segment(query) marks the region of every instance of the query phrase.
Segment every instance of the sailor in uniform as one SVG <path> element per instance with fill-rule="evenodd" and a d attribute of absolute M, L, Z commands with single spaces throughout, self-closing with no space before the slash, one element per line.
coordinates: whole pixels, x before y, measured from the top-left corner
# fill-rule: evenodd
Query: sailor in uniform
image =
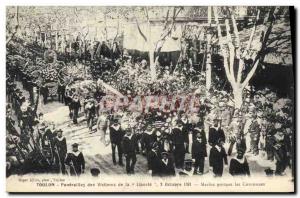
<path fill-rule="evenodd" d="M 174 164 L 172 158 L 170 158 L 168 152 L 162 152 L 162 157 L 160 165 L 160 174 L 162 177 L 169 176 L 175 176 L 175 169 Z"/>
<path fill-rule="evenodd" d="M 64 174 L 65 174 L 65 166 L 64 162 L 66 157 L 67 151 L 67 149 L 66 138 L 62 136 L 62 132 L 63 132 L 60 128 L 57 132 L 57 136 L 54 139 L 54 146 L 55 152 L 57 156 L 57 162 L 60 167 L 60 171 Z"/>
<path fill-rule="evenodd" d="M 224 162 L 226 166 L 228 164 L 227 159 L 227 155 L 225 150 L 223 146 L 224 142 L 220 139 L 219 139 L 217 144 L 212 147 L 210 151 L 209 162 L 210 167 L 211 167 L 215 177 L 221 177 L 223 173 L 224 164 Z"/>
<path fill-rule="evenodd" d="M 236 157 L 231 159 L 229 169 L 229 173 L 233 176 L 250 176 L 250 174 L 249 165 L 245 156 L 244 155 L 245 151 L 241 149 L 239 149 Z"/>
<path fill-rule="evenodd" d="M 122 140 L 125 134 L 123 130 L 122 131 L 121 126 L 117 119 L 113 119 L 112 122 L 112 123 L 109 127 L 110 136 L 112 152 L 112 159 L 115 166 L 116 164 L 116 158 L 115 154 L 116 148 L 117 147 L 119 159 L 119 165 L 122 166 L 123 166 L 123 159 L 122 161 L 123 153 L 122 148 L 121 143 L 122 145 Z"/>
<path fill-rule="evenodd" d="M 78 149 L 78 145 L 79 144 L 75 143 L 73 144 L 72 145 L 72 152 L 67 154 L 67 156 L 65 162 L 66 165 L 70 166 L 70 175 L 73 176 L 80 176 L 83 172 L 84 174 L 85 166 L 85 160 L 83 154 Z"/>

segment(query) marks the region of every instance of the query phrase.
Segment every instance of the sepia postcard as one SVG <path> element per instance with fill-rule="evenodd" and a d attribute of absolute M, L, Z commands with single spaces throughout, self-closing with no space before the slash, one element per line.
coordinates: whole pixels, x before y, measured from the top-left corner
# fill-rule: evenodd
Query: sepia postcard
<path fill-rule="evenodd" d="M 253 6 L 6 6 L 6 191 L 12 193 L 39 192 L 155 193 L 216 193 L 220 192 L 241 193 L 253 192 L 266 193 L 295 193 L 295 185 L 295 61 L 293 57 L 295 44 L 294 7 L 282 6 Z"/>

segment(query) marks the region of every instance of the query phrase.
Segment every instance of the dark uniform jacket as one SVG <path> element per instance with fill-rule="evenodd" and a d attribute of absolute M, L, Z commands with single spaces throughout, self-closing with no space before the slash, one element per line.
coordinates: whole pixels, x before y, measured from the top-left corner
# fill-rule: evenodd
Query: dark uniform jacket
<path fill-rule="evenodd" d="M 209 129 L 209 135 L 208 142 L 213 145 L 216 145 L 217 144 L 219 139 L 221 139 L 224 143 L 225 141 L 225 135 L 223 130 L 219 128 L 220 129 L 213 128 L 213 127 Z"/>
<path fill-rule="evenodd" d="M 150 151 L 152 145 L 155 140 L 155 138 L 153 134 L 154 133 L 145 132 L 143 133 L 142 134 L 142 141 L 143 145 L 145 150 L 146 148 L 146 151 Z"/>
<path fill-rule="evenodd" d="M 192 158 L 194 159 L 198 158 L 207 157 L 206 144 L 202 139 L 202 142 L 201 142 L 197 140 L 195 140 L 192 145 Z"/>
<path fill-rule="evenodd" d="M 86 169 L 85 168 L 85 161 L 82 153 L 78 151 L 79 152 L 74 153 L 74 152 L 68 154 L 66 158 L 65 163 L 66 165 L 70 166 L 70 174 L 73 175 L 77 175 L 77 176 L 81 174 L 82 170 Z"/>
<path fill-rule="evenodd" d="M 56 147 L 57 151 L 60 156 L 60 157 L 64 157 L 66 155 L 67 151 L 67 149 L 66 138 L 64 137 L 61 138 L 55 137 L 54 142 L 54 146 Z"/>
<path fill-rule="evenodd" d="M 122 142 L 122 147 L 125 155 L 126 154 L 135 154 L 136 146 L 137 138 L 136 134 L 132 134 L 130 137 L 127 135 L 124 136 Z"/>
<path fill-rule="evenodd" d="M 160 175 L 163 176 L 175 176 L 175 170 L 173 161 L 170 159 L 172 158 L 168 158 L 166 165 L 163 161 L 163 160 L 164 159 L 160 160 Z"/>
<path fill-rule="evenodd" d="M 78 110 L 81 106 L 80 101 L 79 100 L 75 101 L 77 100 L 72 100 L 71 105 L 72 110 L 73 109 L 77 109 Z"/>
<path fill-rule="evenodd" d="M 227 155 L 224 148 L 222 146 L 220 150 L 220 152 L 215 146 L 211 148 L 210 153 L 209 159 L 209 163 L 211 167 L 215 167 L 219 168 L 223 170 L 223 167 L 224 161 L 226 165 L 228 163 L 227 159 Z"/>
<path fill-rule="evenodd" d="M 160 167 L 160 156 L 158 152 L 151 150 L 148 155 L 148 169 L 151 170 L 152 170 L 152 176 L 157 176 L 159 175 Z"/>
<path fill-rule="evenodd" d="M 192 143 L 190 142 L 189 141 L 189 136 L 188 138 L 189 132 L 193 131 L 192 130 L 192 126 L 187 120 L 184 124 L 183 122 L 182 132 L 184 133 L 184 141 L 187 143 Z"/>
<path fill-rule="evenodd" d="M 120 144 L 121 143 L 125 133 L 124 132 L 121 128 L 121 126 L 120 125 L 116 125 L 112 124 L 109 128 L 110 133 L 110 137 L 111 143 L 118 144 Z"/>
<path fill-rule="evenodd" d="M 178 128 L 174 128 L 172 131 L 173 137 L 173 143 L 176 145 L 174 146 L 184 144 L 185 136 L 185 135 L 182 130 L 183 129 Z"/>
<path fill-rule="evenodd" d="M 248 175 L 249 177 L 250 173 L 249 166 L 247 161 L 245 157 L 242 164 L 239 159 L 232 158 L 230 162 L 229 171 L 229 173 L 233 176 L 241 176 L 245 175 L 244 176 Z"/>
<path fill-rule="evenodd" d="M 194 142 L 197 138 L 197 133 L 200 133 L 201 134 L 201 138 L 203 142 L 203 143 L 207 144 L 207 140 L 206 135 L 204 130 L 197 127 L 195 127 L 192 131 L 193 136 L 193 140 Z"/>

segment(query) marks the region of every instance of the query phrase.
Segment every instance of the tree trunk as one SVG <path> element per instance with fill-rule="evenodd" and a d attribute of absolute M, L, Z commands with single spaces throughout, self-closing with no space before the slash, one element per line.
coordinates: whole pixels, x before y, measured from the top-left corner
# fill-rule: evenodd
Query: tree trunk
<path fill-rule="evenodd" d="M 154 51 L 153 49 L 149 49 L 149 54 L 148 52 L 149 56 L 150 72 L 150 73 L 152 80 L 155 80 L 156 78 L 156 68 L 154 55 Z"/>
<path fill-rule="evenodd" d="M 55 38 L 55 48 L 57 52 L 58 50 L 58 33 L 56 31 Z"/>
<path fill-rule="evenodd" d="M 206 90 L 209 90 L 211 87 L 211 74 L 212 70 L 211 65 L 212 62 L 211 57 L 211 36 L 210 32 L 208 32 L 207 37 L 207 43 L 206 60 Z"/>
<path fill-rule="evenodd" d="M 242 98 L 243 93 L 243 89 L 241 88 L 234 88 L 233 91 L 234 101 L 235 105 L 235 109 L 240 109 L 242 105 L 243 101 L 243 96 Z"/>
<path fill-rule="evenodd" d="M 211 61 L 211 39 L 212 35 L 211 28 L 211 10 L 212 9 L 209 5 L 208 10 L 208 20 L 209 28 L 207 32 L 207 46 L 206 55 L 207 53 L 206 60 L 206 90 L 209 90 L 211 87 Z"/>

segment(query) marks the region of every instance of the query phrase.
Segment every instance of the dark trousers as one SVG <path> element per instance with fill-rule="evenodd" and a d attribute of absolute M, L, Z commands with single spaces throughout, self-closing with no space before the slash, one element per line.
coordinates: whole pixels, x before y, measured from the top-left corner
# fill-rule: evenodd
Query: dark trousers
<path fill-rule="evenodd" d="M 73 123 L 76 124 L 79 122 L 77 121 L 79 109 L 77 108 L 75 108 L 73 112 Z"/>
<path fill-rule="evenodd" d="M 269 160 L 273 161 L 274 159 L 274 152 L 273 148 L 266 148 L 267 158 L 267 160 Z"/>
<path fill-rule="evenodd" d="M 88 116 L 87 121 L 87 127 L 91 130 L 92 130 L 94 117 L 92 116 Z"/>
<path fill-rule="evenodd" d="M 256 139 L 251 139 L 250 144 L 251 146 L 251 150 L 253 154 L 258 155 L 259 154 L 259 150 L 258 147 L 259 141 Z"/>
<path fill-rule="evenodd" d="M 114 164 L 116 164 L 116 158 L 115 154 L 116 148 L 117 146 L 119 160 L 119 164 L 122 165 L 123 163 L 122 157 L 123 155 L 121 144 L 122 143 L 111 143 L 112 151 L 112 159 Z"/>
<path fill-rule="evenodd" d="M 287 161 L 283 161 L 281 160 L 276 162 L 276 167 L 275 174 L 278 175 L 282 175 L 280 174 L 284 173 L 285 170 L 287 166 Z"/>
<path fill-rule="evenodd" d="M 204 170 L 204 164 L 205 158 L 204 156 L 202 157 L 196 157 L 195 159 L 194 172 L 196 173 L 198 171 L 203 174 Z"/>
<path fill-rule="evenodd" d="M 215 175 L 215 177 L 221 177 L 223 173 L 223 164 L 217 164 L 219 165 L 214 165 L 213 168 L 213 172 Z"/>
<path fill-rule="evenodd" d="M 137 139 L 135 147 L 136 148 L 136 152 L 139 153 L 140 152 L 139 143 L 141 140 L 141 136 L 142 138 L 141 134 L 135 134 L 137 135 Z"/>
<path fill-rule="evenodd" d="M 47 104 L 48 100 L 48 95 L 49 94 L 45 93 L 43 95 L 43 103 L 46 104 Z"/>
<path fill-rule="evenodd" d="M 177 144 L 176 143 L 174 152 L 175 164 L 176 168 L 183 168 L 184 164 L 185 153 L 185 149 L 184 144 Z"/>
<path fill-rule="evenodd" d="M 151 135 L 146 134 L 142 134 L 141 141 L 140 139 L 141 144 L 141 148 L 143 152 L 143 154 L 148 154 L 151 149 L 151 143 L 149 139 L 149 136 Z"/>
<path fill-rule="evenodd" d="M 133 173 L 134 173 L 134 169 L 136 161 L 136 154 L 134 153 L 129 153 L 128 155 L 127 153 L 126 160 L 126 171 L 128 174 Z"/>
<path fill-rule="evenodd" d="M 72 105 L 68 105 L 69 109 L 69 116 L 71 120 L 73 117 L 73 110 L 71 106 Z"/>
<path fill-rule="evenodd" d="M 58 93 L 58 101 L 62 103 L 66 102 L 65 101 L 65 98 L 64 94 Z"/>
<path fill-rule="evenodd" d="M 63 86 L 58 86 L 58 101 L 62 103 L 66 102 L 65 101 L 65 87 Z"/>
<path fill-rule="evenodd" d="M 59 173 L 60 172 L 63 174 L 67 173 L 66 172 L 65 163 L 64 163 L 66 155 L 67 154 L 57 153 L 59 154 L 55 155 L 56 165 L 57 165 L 59 169 Z"/>
<path fill-rule="evenodd" d="M 274 151 L 274 154 L 277 162 L 276 163 L 276 167 L 275 174 L 277 175 L 281 175 L 285 170 L 288 165 L 289 161 L 289 159 L 287 155 L 287 152 L 285 150 L 281 149 Z"/>

